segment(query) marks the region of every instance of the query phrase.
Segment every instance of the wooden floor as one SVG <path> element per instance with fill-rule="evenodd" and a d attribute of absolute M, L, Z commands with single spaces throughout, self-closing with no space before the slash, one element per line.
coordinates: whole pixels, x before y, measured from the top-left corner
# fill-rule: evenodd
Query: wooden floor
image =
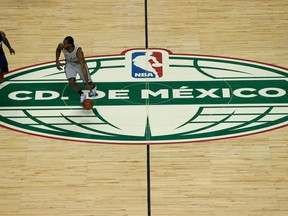
<path fill-rule="evenodd" d="M 0 128 L 0 215 L 40 216 L 85 216 L 91 215 L 110 216 L 147 215 L 146 160 L 146 146 L 106 145 L 89 144 L 55 140 L 28 135 Z M 187 144 L 161 145 L 151 145 L 151 194 L 152 216 L 288 216 L 288 127 L 273 131 L 234 139 Z M 176 53 L 190 53 L 226 56 L 255 60 L 288 67 L 288 45 L 287 41 L 288 29 L 288 1 L 280 0 L 179 0 L 148 0 L 149 40 L 149 47 L 166 48 Z M 128 0 L 124 1 L 108 0 L 65 1 L 61 0 L 38 1 L 34 0 L 1 0 L 0 28 L 5 31 L 17 55 L 11 57 L 5 49 L 12 70 L 34 64 L 55 60 L 55 47 L 67 35 L 73 35 L 77 44 L 81 45 L 86 56 L 109 54 L 117 54 L 128 48 L 145 47 L 144 5 L 142 0 Z"/>

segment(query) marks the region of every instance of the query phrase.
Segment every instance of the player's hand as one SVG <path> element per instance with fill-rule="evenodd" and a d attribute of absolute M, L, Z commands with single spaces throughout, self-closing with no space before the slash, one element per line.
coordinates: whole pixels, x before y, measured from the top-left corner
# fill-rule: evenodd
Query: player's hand
<path fill-rule="evenodd" d="M 14 54 L 15 56 L 15 52 L 14 49 L 10 48 L 9 51 L 11 55 Z"/>
<path fill-rule="evenodd" d="M 61 71 L 62 70 L 64 69 L 62 68 L 61 65 L 59 61 L 56 61 L 56 65 L 57 69 Z"/>

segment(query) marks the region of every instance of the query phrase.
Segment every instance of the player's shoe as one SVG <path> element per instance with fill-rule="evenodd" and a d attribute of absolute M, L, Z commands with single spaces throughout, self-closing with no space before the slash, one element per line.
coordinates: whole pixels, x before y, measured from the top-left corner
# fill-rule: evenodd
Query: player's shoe
<path fill-rule="evenodd" d="M 97 88 L 95 84 L 95 87 L 90 91 L 88 95 L 90 96 L 88 97 L 92 97 L 96 96 L 96 90 Z"/>
<path fill-rule="evenodd" d="M 0 83 L 4 81 L 4 72 L 0 72 Z"/>
<path fill-rule="evenodd" d="M 86 98 L 86 94 L 84 93 L 83 92 L 80 96 L 80 101 L 81 105 Z"/>

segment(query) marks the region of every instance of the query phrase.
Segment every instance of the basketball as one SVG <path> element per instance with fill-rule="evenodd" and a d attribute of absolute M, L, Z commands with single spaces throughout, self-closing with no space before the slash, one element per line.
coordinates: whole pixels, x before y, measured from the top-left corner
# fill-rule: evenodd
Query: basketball
<path fill-rule="evenodd" d="M 94 105 L 92 100 L 90 99 L 85 99 L 82 104 L 82 105 L 85 110 L 89 110 L 93 108 L 93 104 Z"/>

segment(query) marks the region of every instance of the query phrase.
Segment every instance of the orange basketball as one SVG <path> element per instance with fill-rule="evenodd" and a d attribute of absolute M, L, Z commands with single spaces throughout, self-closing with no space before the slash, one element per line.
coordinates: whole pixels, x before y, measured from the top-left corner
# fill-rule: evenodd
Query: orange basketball
<path fill-rule="evenodd" d="M 85 110 L 89 110 L 93 108 L 93 104 L 94 105 L 92 100 L 90 99 L 85 99 L 82 104 L 82 105 Z"/>

